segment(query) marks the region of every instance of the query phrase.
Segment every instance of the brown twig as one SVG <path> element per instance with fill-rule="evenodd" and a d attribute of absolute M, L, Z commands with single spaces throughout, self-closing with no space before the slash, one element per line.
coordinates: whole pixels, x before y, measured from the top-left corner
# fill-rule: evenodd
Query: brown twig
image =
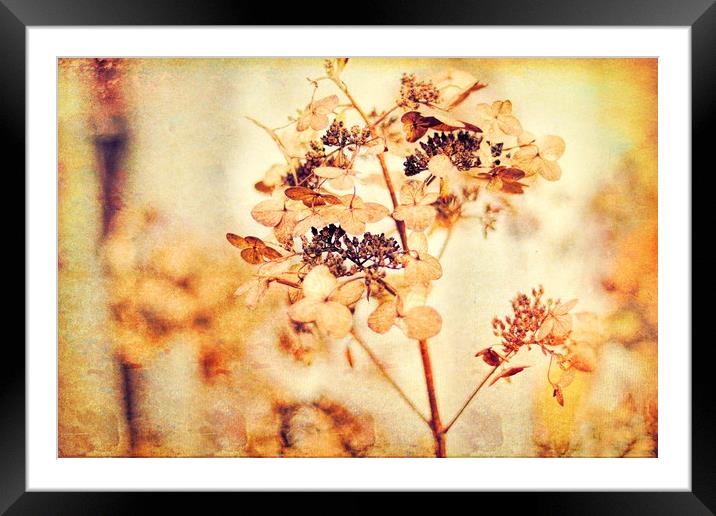
<path fill-rule="evenodd" d="M 442 426 L 438 406 L 431 362 L 429 353 L 427 340 L 423 339 L 418 341 L 425 375 L 428 397 L 431 413 L 431 417 L 429 424 L 434 436 L 435 444 L 435 456 L 439 458 L 446 458 L 446 453 L 445 432 Z"/>

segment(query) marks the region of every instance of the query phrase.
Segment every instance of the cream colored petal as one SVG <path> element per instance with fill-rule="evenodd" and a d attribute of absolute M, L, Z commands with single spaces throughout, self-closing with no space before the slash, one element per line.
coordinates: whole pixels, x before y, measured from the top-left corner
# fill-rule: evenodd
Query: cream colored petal
<path fill-rule="evenodd" d="M 368 318 L 367 323 L 369 327 L 375 332 L 381 334 L 388 332 L 393 325 L 397 316 L 396 302 L 394 300 L 390 300 L 379 305 Z"/>
<path fill-rule="evenodd" d="M 404 331 L 409 338 L 420 340 L 428 339 L 435 336 L 440 332 L 442 324 L 442 319 L 439 313 L 431 307 L 427 306 L 414 307 L 407 313 L 403 319 L 404 325 Z"/>
<path fill-rule="evenodd" d="M 511 115 L 500 115 L 498 122 L 499 127 L 501 131 L 509 135 L 519 135 L 523 130 L 521 124 L 517 118 Z"/>
<path fill-rule="evenodd" d="M 347 307 L 337 302 L 330 301 L 320 304 L 317 309 L 316 318 L 316 323 L 320 331 L 330 337 L 337 338 L 344 338 L 351 330 L 353 321 L 351 312 Z"/>
<path fill-rule="evenodd" d="M 548 135 L 538 140 L 537 145 L 539 148 L 539 155 L 550 161 L 555 161 L 562 157 L 565 151 L 566 147 L 565 141 L 561 137 L 553 135 Z"/>
<path fill-rule="evenodd" d="M 551 333 L 554 326 L 554 318 L 548 315 L 542 323 L 535 335 L 536 340 L 540 341 L 546 338 Z"/>
<path fill-rule="evenodd" d="M 431 206 L 422 206 L 421 205 L 408 207 L 404 212 L 404 217 L 403 219 L 407 228 L 416 231 L 423 231 L 430 227 L 434 221 L 436 214 L 435 209 Z"/>
<path fill-rule="evenodd" d="M 505 115 L 510 115 L 512 112 L 512 104 L 510 100 L 506 100 L 501 103 L 501 104 L 498 110 L 498 115 L 501 117 Z"/>
<path fill-rule="evenodd" d="M 376 203 L 365 203 L 364 210 L 367 217 L 366 221 L 372 223 L 378 222 L 389 215 L 390 211 L 384 206 L 380 204 Z"/>
<path fill-rule="evenodd" d="M 310 127 L 311 123 L 312 114 L 310 112 L 300 117 L 297 123 L 296 127 L 297 131 L 302 132 L 306 130 Z"/>
<path fill-rule="evenodd" d="M 525 131 L 518 136 L 517 140 L 517 144 L 521 146 L 524 146 L 529 145 L 535 142 L 535 137 L 531 132 Z"/>
<path fill-rule="evenodd" d="M 401 186 L 400 193 L 400 197 L 401 203 L 406 205 L 415 204 L 418 202 L 419 195 L 421 191 L 421 183 L 417 181 L 413 180 L 408 180 Z"/>
<path fill-rule="evenodd" d="M 457 169 L 448 156 L 442 154 L 438 154 L 430 159 L 428 163 L 428 171 L 433 175 L 441 178 L 446 177 L 451 174 L 457 172 Z"/>
<path fill-rule="evenodd" d="M 340 226 L 347 232 L 354 235 L 360 235 L 364 233 L 366 227 L 365 222 L 361 219 L 359 214 L 353 210 L 347 209 L 338 212 L 337 219 Z"/>
<path fill-rule="evenodd" d="M 327 266 L 323 265 L 318 265 L 309 272 L 304 279 L 302 286 L 304 296 L 309 299 L 319 300 L 324 301 L 334 289 L 337 283 L 337 279 L 331 273 Z"/>
<path fill-rule="evenodd" d="M 341 285 L 334 290 L 329 297 L 329 301 L 335 301 L 347 306 L 349 306 L 357 302 L 362 296 L 365 290 L 365 283 L 360 279 L 349 281 Z"/>
<path fill-rule="evenodd" d="M 288 310 L 288 314 L 291 319 L 297 322 L 306 323 L 316 320 L 318 309 L 322 304 L 322 302 L 314 299 L 304 298 L 289 306 Z"/>
<path fill-rule="evenodd" d="M 349 190 L 353 188 L 355 184 L 355 176 L 347 173 L 329 181 L 330 186 L 338 190 Z"/>
<path fill-rule="evenodd" d="M 464 123 L 454 117 L 446 111 L 441 109 L 425 107 L 420 109 L 420 114 L 426 117 L 431 117 L 435 118 L 441 122 L 452 127 L 460 128 L 464 127 Z"/>
<path fill-rule="evenodd" d="M 554 318 L 554 325 L 552 330 L 552 334 L 557 337 L 564 337 L 571 331 L 572 327 L 572 316 L 568 314 L 564 315 L 556 316 Z"/>
<path fill-rule="evenodd" d="M 476 106 L 476 110 L 479 117 L 483 119 L 488 119 L 493 118 L 492 108 L 489 104 L 485 103 L 481 103 Z"/>
<path fill-rule="evenodd" d="M 313 130 L 318 131 L 325 129 L 329 124 L 329 120 L 327 115 L 323 114 L 313 114 L 310 119 L 310 125 Z"/>
<path fill-rule="evenodd" d="M 410 250 L 416 252 L 419 256 L 426 255 L 428 250 L 428 241 L 426 235 L 422 232 L 414 231 L 409 235 L 408 240 L 408 245 Z"/>
<path fill-rule="evenodd" d="M 527 145 L 517 150 L 513 155 L 513 160 L 516 161 L 526 162 L 533 159 L 538 155 L 539 151 L 538 147 L 535 145 Z"/>
<path fill-rule="evenodd" d="M 279 224 L 285 213 L 283 200 L 281 201 L 274 199 L 269 199 L 258 204 L 252 209 L 251 214 L 254 219 L 261 224 L 268 227 L 273 227 Z"/>
<path fill-rule="evenodd" d="M 324 98 L 320 99 L 316 101 L 312 104 L 312 111 L 317 114 L 327 114 L 333 111 L 337 106 L 339 102 L 339 99 L 337 95 L 331 95 Z"/>
<path fill-rule="evenodd" d="M 345 175 L 345 169 L 337 167 L 325 166 L 313 168 L 313 173 L 319 177 L 331 179 L 341 176 Z"/>
<path fill-rule="evenodd" d="M 557 305 L 552 311 L 553 314 L 557 316 L 566 314 L 575 307 L 578 302 L 578 299 L 572 299 L 564 303 Z"/>
<path fill-rule="evenodd" d="M 442 268 L 440 263 L 435 257 L 428 255 L 421 255 L 421 260 L 426 277 L 430 280 L 435 280 L 439 279 L 442 275 Z"/>
<path fill-rule="evenodd" d="M 557 162 L 553 161 L 549 161 L 542 159 L 539 164 L 538 171 L 539 174 L 546 179 L 550 181 L 555 181 L 560 179 L 561 175 L 561 168 Z"/>

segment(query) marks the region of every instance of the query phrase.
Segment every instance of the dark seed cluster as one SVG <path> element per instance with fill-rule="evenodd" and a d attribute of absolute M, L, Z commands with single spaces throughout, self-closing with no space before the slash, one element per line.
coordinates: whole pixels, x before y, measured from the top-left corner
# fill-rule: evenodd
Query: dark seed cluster
<path fill-rule="evenodd" d="M 324 164 L 326 157 L 324 147 L 317 142 L 312 142 L 310 150 L 305 154 L 305 158 L 297 168 L 294 173 L 289 173 L 285 179 L 286 186 L 302 186 L 314 189 L 318 184 L 318 179 L 313 173 L 314 169 Z"/>
<path fill-rule="evenodd" d="M 512 301 L 513 316 L 507 316 L 503 320 L 496 318 L 492 320 L 493 332 L 496 336 L 501 338 L 505 350 L 517 350 L 520 346 L 533 344 L 537 343 L 534 337 L 549 309 L 543 300 L 543 287 L 532 290 L 532 297 L 520 293 Z"/>
<path fill-rule="evenodd" d="M 392 237 L 387 237 L 383 234 L 364 233 L 362 238 L 348 236 L 340 226 L 331 224 L 321 229 L 312 228 L 311 239 L 304 238 L 303 245 L 303 262 L 312 267 L 321 264 L 325 264 L 336 277 L 347 276 L 362 272 L 374 273 L 381 269 L 400 269 L 402 265 L 399 259 L 402 251 L 397 241 Z"/>
<path fill-rule="evenodd" d="M 364 145 L 371 139 L 371 130 L 367 127 L 352 126 L 350 129 L 344 127 L 344 122 L 334 120 L 325 133 L 321 138 L 321 142 L 326 146 L 343 148 L 349 145 L 355 145 L 359 146 Z"/>
<path fill-rule="evenodd" d="M 414 74 L 403 74 L 401 81 L 401 85 L 399 105 L 403 107 L 408 107 L 412 109 L 417 108 L 419 104 L 433 104 L 439 102 L 440 98 L 440 91 L 429 81 L 418 81 Z"/>
<path fill-rule="evenodd" d="M 481 165 L 480 159 L 478 155 L 482 137 L 466 131 L 460 131 L 456 133 L 439 133 L 429 137 L 427 141 L 420 143 L 421 150 L 412 155 L 408 156 L 404 164 L 404 171 L 407 176 L 413 176 L 427 169 L 430 158 L 439 154 L 443 154 L 449 157 L 455 166 L 460 170 L 467 170 Z"/>

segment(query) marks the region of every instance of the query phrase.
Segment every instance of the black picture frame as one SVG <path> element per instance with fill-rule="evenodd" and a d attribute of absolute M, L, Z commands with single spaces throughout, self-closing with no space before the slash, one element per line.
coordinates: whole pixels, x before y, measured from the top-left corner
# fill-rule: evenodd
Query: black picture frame
<path fill-rule="evenodd" d="M 716 46 L 716 7 L 713 0 L 544 0 L 540 1 L 502 0 L 498 6 L 493 2 L 480 1 L 373 0 L 362 2 L 351 16 L 351 22 L 358 25 L 464 25 L 691 26 L 692 114 L 692 167 L 712 174 L 713 160 L 707 161 L 709 126 L 715 112 L 716 72 L 713 55 Z M 334 24 L 333 11 L 308 8 L 303 4 L 257 2 L 245 5 L 221 0 L 192 1 L 188 0 L 0 0 L 0 103 L 2 115 L 0 123 L 4 156 L 16 158 L 16 170 L 25 165 L 25 30 L 29 26 L 99 25 L 231 25 Z M 692 490 L 688 492 L 601 492 L 463 493 L 460 499 L 451 498 L 450 504 L 474 506 L 473 510 L 490 510 L 486 504 L 534 514 L 615 514 L 682 515 L 715 514 L 716 498 L 714 405 L 710 397 L 708 351 L 714 345 L 709 338 L 692 347 L 692 414 L 699 415 L 692 420 Z M 209 507 L 206 495 L 183 493 L 135 493 L 25 492 L 25 352 L 19 345 L 5 344 L 0 379 L 3 385 L 0 400 L 0 512 L 8 514 L 126 514 L 151 510 L 158 500 L 166 512 L 176 507 L 206 511 Z M 361 513 L 375 510 L 379 503 L 375 494 L 352 494 L 342 500 L 340 510 L 331 501 L 304 493 L 288 500 L 272 495 L 270 509 L 292 510 L 310 499 L 309 505 L 318 513 Z M 414 503 L 422 511 L 447 509 L 444 500 L 417 494 L 402 497 L 400 512 L 409 513 Z M 244 507 L 254 501 L 250 493 L 213 494 L 238 511 L 237 496 Z M 668 345 L 691 346 L 691 331 L 687 331 L 688 341 Z"/>

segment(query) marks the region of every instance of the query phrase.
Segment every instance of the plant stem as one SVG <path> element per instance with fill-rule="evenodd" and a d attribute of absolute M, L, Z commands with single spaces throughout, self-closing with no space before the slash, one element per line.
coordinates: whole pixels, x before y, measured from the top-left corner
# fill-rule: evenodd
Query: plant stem
<path fill-rule="evenodd" d="M 441 423 L 434 382 L 431 361 L 429 353 L 427 340 L 419 340 L 420 351 L 425 375 L 429 404 L 430 404 L 431 417 L 429 424 L 434 436 L 435 444 L 435 456 L 439 458 L 446 457 L 445 431 L 444 431 Z"/>
<path fill-rule="evenodd" d="M 366 353 L 382 375 L 397 392 L 406 403 L 426 424 L 430 425 L 429 419 L 421 412 L 397 383 L 390 375 L 385 366 L 364 340 L 354 328 L 351 332 L 352 337 L 361 347 Z"/>
<path fill-rule="evenodd" d="M 430 406 L 431 417 L 428 423 L 432 431 L 435 442 L 435 457 L 446 457 L 445 435 L 443 431 L 439 413 L 427 340 L 419 340 L 419 342 Z M 368 117 L 352 95 L 345 84 L 340 79 L 333 79 L 333 81 L 348 99 L 370 130 L 373 137 L 379 137 L 376 129 L 371 123 Z M 399 204 L 393 183 L 383 153 L 377 156 L 386 185 L 389 192 L 393 208 L 397 208 Z M 394 220 L 404 251 L 409 252 L 406 228 L 403 221 Z"/>
<path fill-rule="evenodd" d="M 510 357 L 511 352 L 509 352 L 501 363 L 493 367 L 471 393 L 458 411 L 444 428 L 443 432 L 447 433 L 449 430 L 459 418 L 468 406 L 486 383 L 499 367 L 505 363 L 507 363 Z"/>
<path fill-rule="evenodd" d="M 375 128 L 371 123 L 367 115 L 359 105 L 346 86 L 342 81 L 334 79 L 335 83 L 338 87 L 346 96 L 354 108 L 358 113 L 370 130 L 373 137 L 376 138 L 379 136 Z M 379 154 L 377 157 L 380 165 L 386 186 L 389 192 L 392 204 L 394 209 L 398 207 L 399 203 L 391 177 L 383 154 Z M 407 240 L 407 235 L 405 225 L 403 221 L 395 220 L 395 224 L 399 234 L 402 246 L 406 252 L 409 251 Z"/>

